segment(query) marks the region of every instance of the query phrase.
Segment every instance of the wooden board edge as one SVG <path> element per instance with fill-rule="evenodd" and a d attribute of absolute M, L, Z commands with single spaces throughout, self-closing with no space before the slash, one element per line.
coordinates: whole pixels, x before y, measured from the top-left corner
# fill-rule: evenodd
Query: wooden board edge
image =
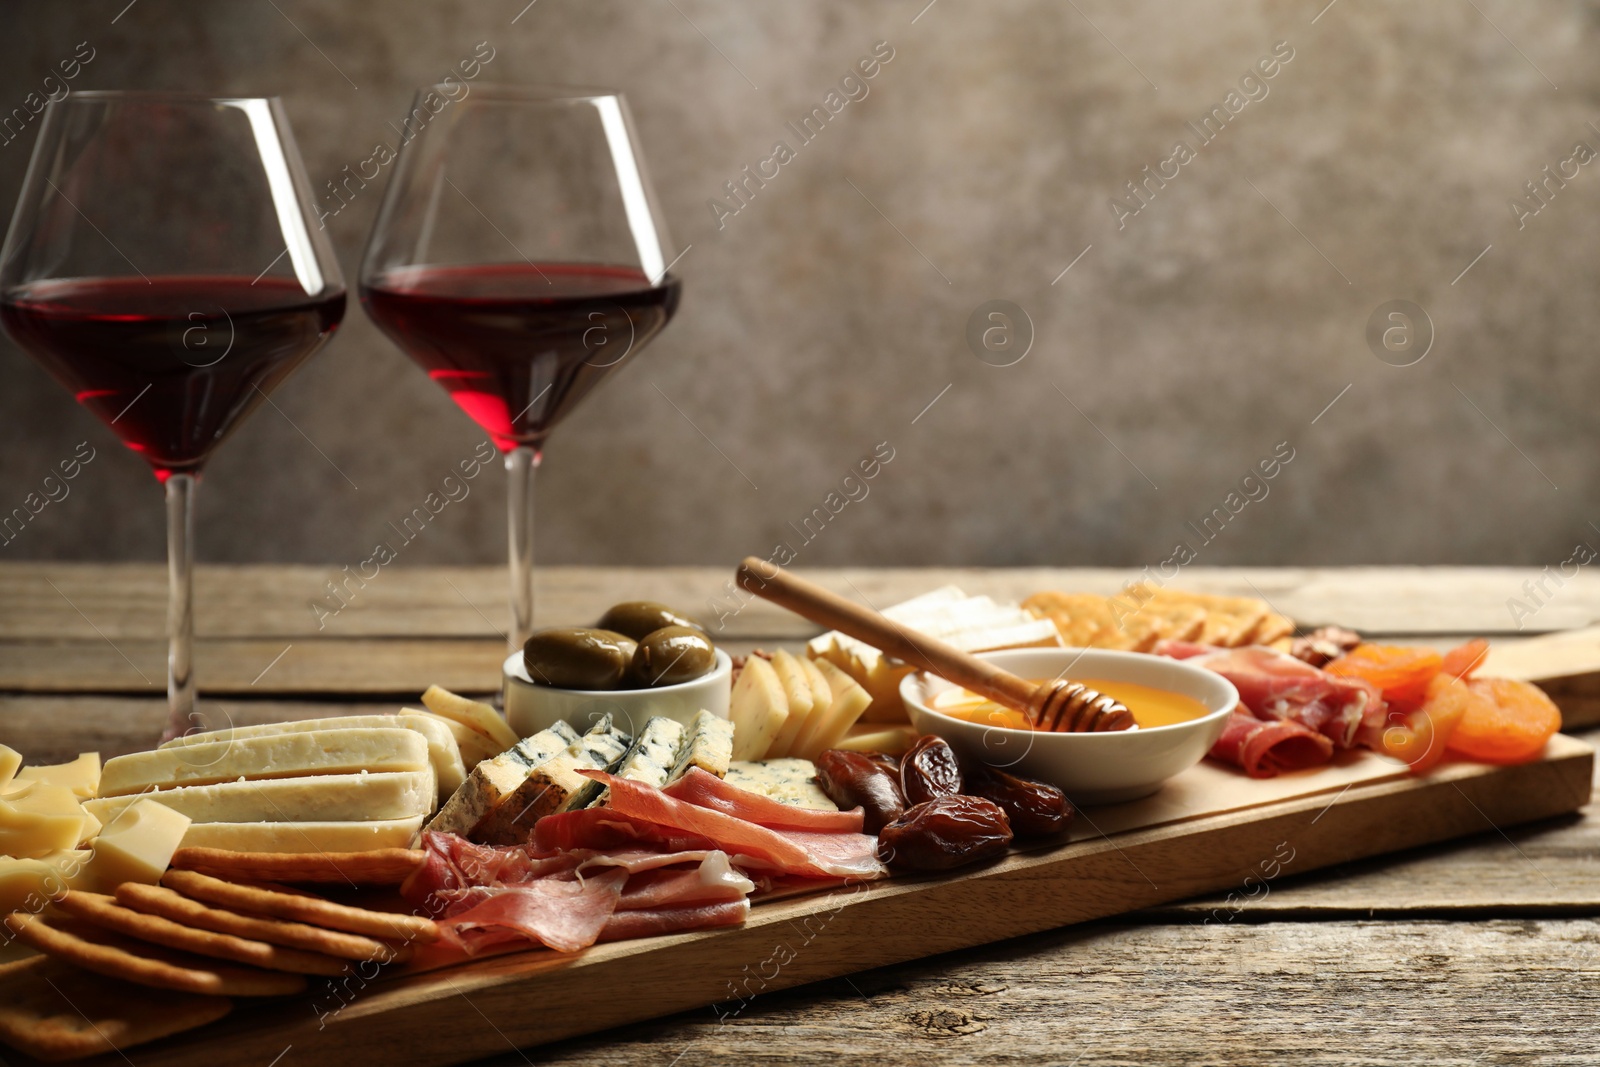
<path fill-rule="evenodd" d="M 137 1052 L 140 1067 L 183 1067 L 214 1064 L 220 1047 L 232 1058 L 268 1062 L 292 1043 L 299 1063 L 339 1065 L 350 1056 L 395 1056 L 416 1064 L 453 1064 L 702 1007 L 724 1020 L 734 1018 L 759 994 L 1237 887 L 1248 893 L 1278 877 L 1570 812 L 1589 802 L 1594 751 L 1575 739 L 1561 738 L 1540 762 L 1510 767 L 1451 766 L 1426 779 L 1382 782 L 1330 798 L 1322 795 L 1010 857 L 964 877 L 870 883 L 760 907 L 744 927 L 602 946 L 569 961 L 528 953 L 364 989 L 356 981 L 349 1005 L 326 1020 L 306 1002 L 243 1013 L 210 1028 L 143 1047 Z M 1168 878 L 1180 858 L 1190 866 L 1186 874 Z M 94 1063 L 122 1064 L 120 1057 L 102 1057 Z"/>

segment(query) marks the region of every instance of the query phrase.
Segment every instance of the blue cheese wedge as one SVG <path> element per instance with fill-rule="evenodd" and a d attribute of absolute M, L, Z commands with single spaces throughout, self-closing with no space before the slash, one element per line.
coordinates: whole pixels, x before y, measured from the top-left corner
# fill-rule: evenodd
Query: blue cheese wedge
<path fill-rule="evenodd" d="M 798 758 L 782 758 L 762 761 L 735 761 L 730 763 L 726 776 L 726 782 L 790 806 L 822 810 L 839 810 L 836 804 L 827 796 L 815 779 L 816 767 L 811 761 Z"/>
<path fill-rule="evenodd" d="M 523 785 L 535 768 L 552 758 L 578 739 L 578 733 L 564 722 L 558 722 L 550 728 L 524 739 L 496 757 L 480 762 L 424 829 L 467 836 L 495 810 L 497 805 Z"/>
<path fill-rule="evenodd" d="M 684 776 L 691 767 L 698 767 L 720 778 L 726 775 L 731 761 L 735 726 L 731 721 L 717 717 L 702 709 L 689 724 L 682 750 L 667 779 L 667 785 Z"/>
<path fill-rule="evenodd" d="M 473 839 L 486 844 L 511 845 L 524 843 L 536 822 L 545 816 L 581 807 L 597 793 L 600 785 L 578 773 L 585 769 L 613 770 L 631 747 L 632 737 L 614 726 L 608 713 L 595 726 L 560 753 L 534 769 L 516 789 L 504 798 L 473 832 Z"/>
<path fill-rule="evenodd" d="M 648 721 L 638 737 L 619 763 L 615 773 L 619 777 L 647 784 L 659 788 L 665 785 L 683 745 L 686 729 L 680 722 L 663 717 L 655 717 Z M 595 790 L 593 798 L 582 806 L 602 806 L 610 789 Z"/>

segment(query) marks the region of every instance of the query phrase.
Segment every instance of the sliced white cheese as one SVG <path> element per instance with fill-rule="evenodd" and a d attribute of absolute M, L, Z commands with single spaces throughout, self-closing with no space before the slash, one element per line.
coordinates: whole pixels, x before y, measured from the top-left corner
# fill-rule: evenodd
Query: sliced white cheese
<path fill-rule="evenodd" d="M 535 823 L 544 816 L 583 807 L 604 789 L 601 784 L 579 774 L 580 770 L 610 770 L 617 766 L 630 747 L 633 738 L 613 726 L 611 717 L 608 713 L 593 727 L 564 751 L 536 767 L 516 790 L 502 800 L 473 832 L 474 839 L 487 844 L 511 845 L 524 843 Z"/>
<path fill-rule="evenodd" d="M 203 847 L 255 852 L 343 852 L 408 847 L 412 842 L 424 821 L 420 815 L 408 819 L 353 822 L 277 822 L 193 823 L 182 840 L 182 847 Z"/>
<path fill-rule="evenodd" d="M 734 737 L 734 724 L 701 709 L 689 725 L 682 750 L 668 777 L 668 784 L 684 776 L 691 767 L 698 767 L 720 778 L 725 776 L 731 761 Z"/>
<path fill-rule="evenodd" d="M 148 797 L 198 823 L 266 821 L 285 822 L 397 819 L 429 814 L 436 804 L 437 790 L 432 767 L 417 771 L 319 775 L 274 779 L 235 781 L 168 789 L 155 792 L 87 801 L 84 808 L 102 823 L 108 824 L 129 807 Z"/>
<path fill-rule="evenodd" d="M 428 744 L 430 762 L 435 773 L 437 789 L 437 799 L 441 802 L 447 799 L 463 784 L 467 772 L 459 746 L 453 734 L 441 718 L 423 712 L 403 711 L 397 716 L 400 724 L 423 735 Z"/>
<path fill-rule="evenodd" d="M 276 778 L 315 774 L 421 770 L 430 766 L 427 740 L 414 730 L 397 727 L 318 731 L 250 737 L 135 753 L 113 758 L 105 764 L 100 783 L 100 796 L 117 796 L 180 785 L 197 785 L 243 778 Z"/>
<path fill-rule="evenodd" d="M 564 722 L 558 722 L 550 728 L 524 739 L 503 753 L 478 763 L 467 776 L 462 786 L 449 798 L 426 828 L 431 831 L 468 835 L 507 797 L 523 784 L 534 768 L 561 752 L 577 738 L 576 732 Z"/>
<path fill-rule="evenodd" d="M 782 758 L 762 761 L 735 761 L 730 763 L 726 778 L 728 783 L 791 806 L 824 810 L 839 810 L 815 780 L 816 768 L 812 761 L 796 758 Z"/>

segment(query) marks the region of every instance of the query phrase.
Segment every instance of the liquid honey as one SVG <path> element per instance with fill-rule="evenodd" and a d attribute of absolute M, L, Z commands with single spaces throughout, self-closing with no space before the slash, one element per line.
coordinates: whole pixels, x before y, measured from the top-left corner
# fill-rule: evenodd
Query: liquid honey
<path fill-rule="evenodd" d="M 1073 678 L 1086 686 L 1121 701 L 1129 710 L 1139 728 L 1151 728 L 1171 725 L 1199 718 L 1209 713 L 1209 709 L 1197 700 L 1182 694 L 1130 682 Z M 943 714 L 982 725 L 1026 730 L 1031 728 L 1024 715 L 962 688 L 952 688 L 939 693 L 928 705 Z M 1035 679 L 1035 684 L 1044 684 L 1048 679 Z"/>

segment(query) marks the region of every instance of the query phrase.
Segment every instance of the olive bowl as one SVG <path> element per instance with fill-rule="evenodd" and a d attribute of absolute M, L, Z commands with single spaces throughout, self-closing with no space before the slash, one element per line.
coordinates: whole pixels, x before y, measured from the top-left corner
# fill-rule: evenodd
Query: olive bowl
<path fill-rule="evenodd" d="M 612 714 L 616 727 L 636 736 L 649 718 L 661 716 L 688 724 L 701 709 L 726 720 L 729 716 L 732 669 L 731 656 L 718 647 L 712 669 L 697 678 L 678 684 L 637 689 L 593 690 L 566 689 L 534 683 L 526 671 L 521 650 L 509 655 L 503 665 L 503 695 L 508 724 L 524 738 L 549 727 L 561 719 L 581 730 L 604 713 Z"/>
<path fill-rule="evenodd" d="M 1220 675 L 1182 660 L 1145 653 L 1079 648 L 1038 648 L 981 653 L 977 656 L 1024 678 L 1069 677 L 1135 683 L 1188 696 L 1202 703 L 1208 713 L 1195 719 L 1159 727 L 1103 732 L 1054 732 L 1013 729 L 973 722 L 939 712 L 929 705 L 940 692 L 954 687 L 943 679 L 918 672 L 901 679 L 900 694 L 914 727 L 921 733 L 939 735 L 964 754 L 995 767 L 1054 784 L 1077 804 L 1108 804 L 1136 799 L 1156 792 L 1166 780 L 1197 764 L 1217 741 L 1239 699 L 1235 686 Z"/>

